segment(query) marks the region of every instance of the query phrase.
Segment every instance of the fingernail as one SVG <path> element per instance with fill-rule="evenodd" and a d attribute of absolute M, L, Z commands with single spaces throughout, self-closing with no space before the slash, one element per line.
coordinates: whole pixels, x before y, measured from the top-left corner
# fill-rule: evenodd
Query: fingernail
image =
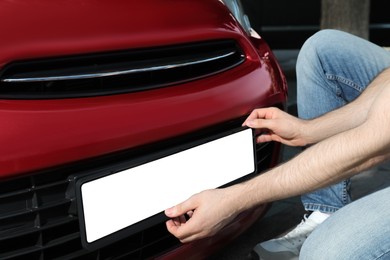
<path fill-rule="evenodd" d="M 168 215 L 168 216 L 173 214 L 174 210 L 174 208 L 172 207 L 170 208 L 169 208 L 165 210 L 165 214 Z"/>
<path fill-rule="evenodd" d="M 253 126 L 254 125 L 254 121 L 252 120 L 251 120 L 247 122 L 248 127 L 249 126 Z"/>

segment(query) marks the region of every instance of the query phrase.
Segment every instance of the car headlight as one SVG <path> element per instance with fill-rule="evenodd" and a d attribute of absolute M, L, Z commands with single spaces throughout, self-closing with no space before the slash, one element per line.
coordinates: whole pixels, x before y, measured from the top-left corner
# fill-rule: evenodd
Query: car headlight
<path fill-rule="evenodd" d="M 251 28 L 250 22 L 248 17 L 245 13 L 242 5 L 240 0 L 221 0 L 229 9 L 234 16 L 248 34 L 249 34 L 252 29 Z"/>

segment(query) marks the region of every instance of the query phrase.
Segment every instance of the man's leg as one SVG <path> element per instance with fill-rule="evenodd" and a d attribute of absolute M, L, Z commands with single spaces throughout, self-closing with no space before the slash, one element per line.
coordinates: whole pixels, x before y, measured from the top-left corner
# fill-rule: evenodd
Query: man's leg
<path fill-rule="evenodd" d="M 380 47 L 356 37 L 339 31 L 331 30 L 324 30 L 307 41 L 302 49 L 298 59 L 297 68 L 297 94 L 298 113 L 299 117 L 306 119 L 311 119 L 338 108 L 354 100 L 361 93 L 377 74 L 390 65 L 390 57 L 389 53 Z M 331 214 L 347 204 L 351 201 L 349 190 L 349 180 L 345 180 L 335 185 L 302 196 L 302 201 L 306 210 L 311 211 L 319 211 Z"/>
<path fill-rule="evenodd" d="M 331 216 L 312 233 L 303 245 L 299 259 L 318 260 L 327 259 L 350 260 L 358 260 L 363 259 L 367 260 L 376 259 L 390 259 L 390 209 L 389 205 L 390 197 L 390 186 L 380 191 L 373 193 L 354 202 L 344 207 Z"/>
<path fill-rule="evenodd" d="M 360 94 L 376 75 L 385 68 L 390 66 L 390 54 L 382 48 L 364 40 L 343 32 L 332 30 L 325 30 L 317 33 L 307 40 L 300 51 L 297 62 L 297 100 L 299 117 L 307 119 L 314 118 L 331 111 L 350 102 L 360 95 Z M 327 188 L 302 196 L 302 201 L 306 210 L 314 212 L 292 231 L 282 238 L 275 239 L 258 244 L 252 253 L 254 257 L 258 256 L 262 259 L 292 259 L 297 257 L 304 241 L 317 226 L 326 218 L 327 214 L 331 214 L 346 205 L 350 202 L 349 185 L 349 179 Z"/>

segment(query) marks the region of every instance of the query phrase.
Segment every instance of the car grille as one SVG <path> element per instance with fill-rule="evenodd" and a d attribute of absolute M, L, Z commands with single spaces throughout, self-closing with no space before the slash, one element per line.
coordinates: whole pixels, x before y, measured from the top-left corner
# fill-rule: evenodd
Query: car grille
<path fill-rule="evenodd" d="M 167 232 L 165 223 L 160 223 L 126 238 L 92 251 L 87 250 L 82 247 L 74 186 L 74 177 L 83 175 L 86 171 L 119 164 L 126 159 L 141 155 L 148 154 L 148 152 L 174 146 L 190 140 L 198 140 L 212 132 L 226 130 L 219 128 L 203 131 L 155 145 L 104 157 L 34 174 L 0 182 L 0 259 L 27 259 L 31 260 L 60 259 L 147 259 L 179 246 L 179 241 Z M 272 143 L 257 144 L 257 153 L 258 171 L 262 171 L 270 167 L 276 144 Z"/>
<path fill-rule="evenodd" d="M 214 41 L 147 49 L 132 50 L 71 57 L 62 57 L 50 59 L 17 62 L 7 65 L 0 73 L 0 98 L 15 99 L 35 99 L 81 97 L 126 93 L 153 89 L 190 81 L 216 74 L 236 66 L 244 61 L 245 57 L 236 42 L 231 40 Z"/>

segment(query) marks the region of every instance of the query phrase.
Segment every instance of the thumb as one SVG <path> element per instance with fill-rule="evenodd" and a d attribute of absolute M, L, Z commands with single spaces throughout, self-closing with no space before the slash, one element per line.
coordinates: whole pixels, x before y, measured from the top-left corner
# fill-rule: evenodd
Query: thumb
<path fill-rule="evenodd" d="M 246 122 L 244 123 L 249 127 L 255 129 L 267 129 L 271 130 L 274 129 L 275 125 L 275 120 L 271 119 L 252 119 L 254 120 L 249 120 Z"/>
<path fill-rule="evenodd" d="M 172 207 L 165 210 L 165 215 L 171 218 L 173 218 L 181 216 L 185 214 L 190 211 L 194 210 L 195 208 L 195 206 L 193 201 L 191 198 L 177 205 Z"/>

